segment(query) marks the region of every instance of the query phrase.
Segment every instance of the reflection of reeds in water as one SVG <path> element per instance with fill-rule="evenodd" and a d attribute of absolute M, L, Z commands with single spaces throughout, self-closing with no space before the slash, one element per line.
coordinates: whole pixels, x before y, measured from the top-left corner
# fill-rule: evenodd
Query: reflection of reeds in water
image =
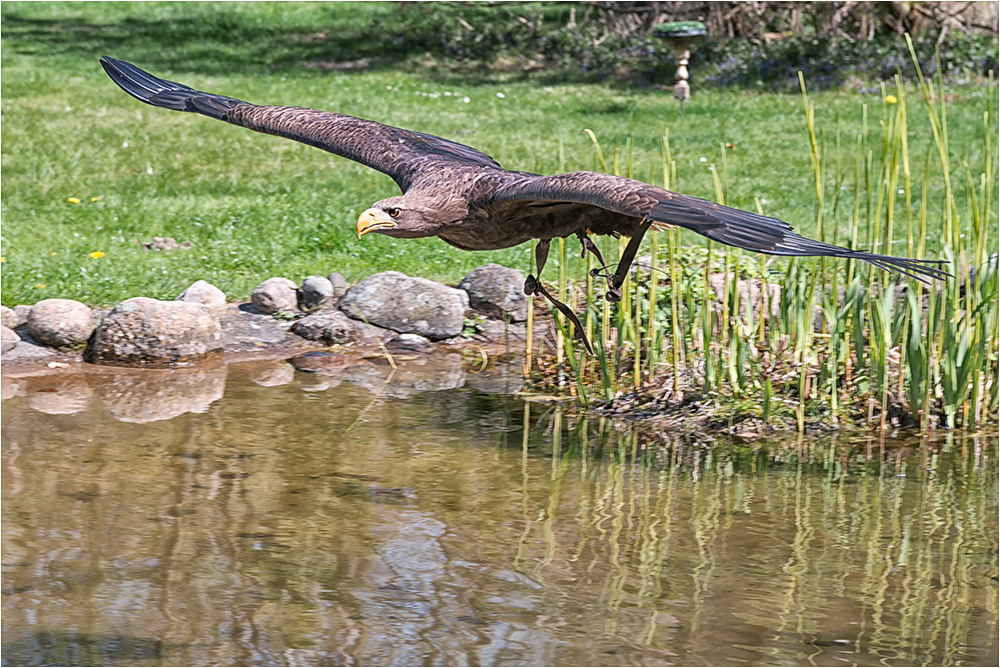
<path fill-rule="evenodd" d="M 435 393 L 405 403 L 389 398 L 370 407 L 367 419 L 346 431 L 377 389 L 303 393 L 291 386 L 263 388 L 235 383 L 209 412 L 162 423 L 157 429 L 112 420 L 97 406 L 72 418 L 40 419 L 19 397 L 4 405 L 4 485 L 5 627 L 24 631 L 44 600 L 48 628 L 112 631 L 122 638 L 157 638 L 170 665 L 275 663 L 405 664 L 421 650 L 440 664 L 573 665 L 590 662 L 660 663 L 676 652 L 696 663 L 804 662 L 847 641 L 858 662 L 973 663 L 996 639 L 996 435 L 921 442 L 913 452 L 872 440 L 802 439 L 797 443 L 709 443 L 653 434 L 605 419 L 570 421 L 560 408 L 531 403 L 509 423 L 477 422 L 483 396 L 465 392 Z M 416 653 L 406 656 L 390 654 L 400 644 Z M 507 432 L 521 451 L 503 445 Z"/>
<path fill-rule="evenodd" d="M 749 625 L 768 630 L 770 639 L 804 663 L 834 643 L 886 660 L 962 663 L 970 646 L 980 647 L 996 634 L 996 549 L 996 529 L 986 521 L 996 509 L 995 461 L 969 470 L 979 451 L 970 446 L 966 455 L 922 448 L 914 452 L 887 449 L 880 443 L 853 444 L 844 440 L 804 441 L 770 451 L 688 444 L 678 438 L 664 448 L 646 448 L 637 430 L 615 430 L 596 436 L 584 418 L 570 434 L 571 443 L 587 433 L 590 452 L 604 452 L 589 463 L 575 490 L 566 474 L 570 453 L 586 459 L 588 448 L 560 445 L 553 455 L 549 497 L 535 500 L 524 517 L 545 517 L 544 528 L 527 529 L 520 542 L 520 563 L 542 580 L 547 568 L 563 559 L 579 565 L 577 574 L 600 588 L 600 603 L 607 611 L 604 631 L 655 646 L 664 621 L 685 615 L 683 645 L 703 646 L 717 630 L 720 600 L 731 596 L 732 614 Z M 754 515 L 769 517 L 774 526 L 748 526 Z M 642 612 L 640 625 L 621 616 L 629 610 Z M 993 615 L 994 622 L 985 625 L 979 615 Z M 743 579 L 741 572 L 754 572 L 754 579 Z"/>

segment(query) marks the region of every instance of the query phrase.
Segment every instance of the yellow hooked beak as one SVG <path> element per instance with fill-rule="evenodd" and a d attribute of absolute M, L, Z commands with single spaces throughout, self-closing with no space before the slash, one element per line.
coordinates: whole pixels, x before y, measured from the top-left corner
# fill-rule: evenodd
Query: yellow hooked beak
<path fill-rule="evenodd" d="M 357 224 L 357 232 L 359 240 L 363 235 L 376 230 L 385 228 L 396 227 L 396 224 L 385 211 L 374 208 L 370 208 L 362 213 L 359 218 Z"/>

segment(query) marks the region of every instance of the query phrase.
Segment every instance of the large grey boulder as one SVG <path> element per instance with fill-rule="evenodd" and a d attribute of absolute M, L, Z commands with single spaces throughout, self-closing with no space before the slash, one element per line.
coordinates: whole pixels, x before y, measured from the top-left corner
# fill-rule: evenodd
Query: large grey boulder
<path fill-rule="evenodd" d="M 507 317 L 516 323 L 527 319 L 528 299 L 523 290 L 525 276 L 517 270 L 490 263 L 477 268 L 468 274 L 459 285 L 460 289 L 465 290 L 469 295 L 471 307 L 475 310 L 489 316 L 497 318 Z"/>
<path fill-rule="evenodd" d="M 216 311 L 202 304 L 179 301 L 162 301 L 138 296 L 118 304 L 107 316 L 95 335 L 85 355 L 87 361 L 97 364 L 149 367 L 169 367 L 179 362 L 192 361 L 223 349 L 225 341 L 219 316 Z"/>
<path fill-rule="evenodd" d="M 356 319 L 364 318 L 371 324 L 390 329 L 400 333 L 415 333 L 432 340 L 439 340 L 459 335 L 463 330 L 465 313 L 469 305 L 467 293 L 426 279 L 410 277 L 394 270 L 373 275 L 348 290 L 340 304 L 340 309 L 350 317 Z"/>
<path fill-rule="evenodd" d="M 261 313 L 271 315 L 280 311 L 292 313 L 298 311 L 298 305 L 297 286 L 294 282 L 286 278 L 277 277 L 268 279 L 257 286 L 252 292 L 251 301 L 254 307 Z"/>
<path fill-rule="evenodd" d="M 225 293 L 217 287 L 203 280 L 198 280 L 186 289 L 178 296 L 177 301 L 182 301 L 201 304 L 218 309 L 224 309 L 227 304 Z"/>
<path fill-rule="evenodd" d="M 95 329 L 93 315 L 89 307 L 79 301 L 64 299 L 46 299 L 34 305 L 27 318 L 27 329 L 33 339 L 46 345 L 57 347 L 70 346 L 86 342 Z"/>

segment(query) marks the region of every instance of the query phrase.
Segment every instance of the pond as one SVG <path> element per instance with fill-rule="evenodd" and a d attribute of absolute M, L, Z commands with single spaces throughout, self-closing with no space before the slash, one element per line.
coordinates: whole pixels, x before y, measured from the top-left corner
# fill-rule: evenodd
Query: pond
<path fill-rule="evenodd" d="M 558 405 L 524 402 L 501 374 L 476 374 L 456 365 L 399 372 L 385 384 L 386 369 L 377 365 L 319 376 L 271 362 L 178 373 L 61 375 L 6 381 L 3 408 L 3 665 L 993 665 L 997 654 L 997 432 L 941 434 L 929 440 L 835 434 L 741 442 L 719 437 L 678 437 L 641 426 L 575 417 Z"/>

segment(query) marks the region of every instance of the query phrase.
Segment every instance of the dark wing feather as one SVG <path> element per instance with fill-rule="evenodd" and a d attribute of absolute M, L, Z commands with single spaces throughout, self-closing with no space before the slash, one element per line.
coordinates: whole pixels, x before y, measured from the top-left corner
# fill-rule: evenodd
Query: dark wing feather
<path fill-rule="evenodd" d="M 878 255 L 847 249 L 806 238 L 796 233 L 789 224 L 781 220 L 721 205 L 705 200 L 677 193 L 626 178 L 591 172 L 576 172 L 546 177 L 524 175 L 501 186 L 491 195 L 494 201 L 553 202 L 574 202 L 588 204 L 639 220 L 683 227 L 716 241 L 751 251 L 780 256 L 825 256 L 864 260 L 884 270 L 895 271 L 920 280 L 924 277 L 941 278 L 950 275 L 936 267 L 943 261 L 919 260 Z M 599 233 L 619 233 L 630 235 L 639 227 L 633 223 L 624 229 L 594 230 Z"/>
<path fill-rule="evenodd" d="M 233 98 L 198 91 L 185 85 L 160 79 L 127 62 L 103 56 L 100 63 L 112 80 L 127 93 L 144 103 L 178 111 L 194 112 L 264 133 L 285 137 L 311 145 L 360 163 L 387 174 L 405 191 L 421 169 L 445 161 L 501 169 L 499 164 L 487 155 L 473 148 L 431 135 L 405 130 L 363 119 L 335 113 L 293 107 L 259 106 Z"/>

